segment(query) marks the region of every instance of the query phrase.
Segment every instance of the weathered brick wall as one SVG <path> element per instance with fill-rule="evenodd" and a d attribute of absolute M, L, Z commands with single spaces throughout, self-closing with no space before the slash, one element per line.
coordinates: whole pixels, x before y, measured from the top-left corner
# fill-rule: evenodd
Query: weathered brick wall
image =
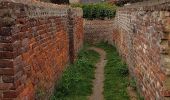
<path fill-rule="evenodd" d="M 85 40 L 89 42 L 90 43 L 97 43 L 103 41 L 108 41 L 110 43 L 112 42 L 112 38 L 113 26 L 113 20 L 85 20 L 84 25 L 84 30 Z"/>
<path fill-rule="evenodd" d="M 70 10 L 68 14 L 70 15 L 69 18 L 69 20 L 68 25 L 69 29 L 68 31 L 70 35 L 69 36 L 70 40 L 69 45 L 70 43 L 70 57 L 71 63 L 73 63 L 77 56 L 79 50 L 82 48 L 84 40 L 83 25 L 83 20 L 82 16 L 83 14 L 82 10 L 78 9 L 74 9 L 76 8 L 72 9 L 71 12 Z"/>
<path fill-rule="evenodd" d="M 170 37 L 169 39 L 170 33 L 170 11 L 169 13 L 170 8 L 169 4 L 170 4 L 169 0 L 158 1 L 160 2 L 153 1 L 149 2 L 145 2 L 138 4 L 132 5 L 122 8 L 119 9 L 116 16 L 114 26 L 114 30 L 113 39 L 120 53 L 125 60 L 129 66 L 130 71 L 132 76 L 134 76 L 137 82 L 137 84 L 141 93 L 145 98 L 147 100 L 162 100 L 166 99 L 169 100 L 170 94 L 170 58 L 169 45 Z"/>
<path fill-rule="evenodd" d="M 75 9 L 80 12 L 73 12 L 71 7 L 66 6 L 62 6 L 37 2 L 32 2 L 28 0 L 24 2 L 21 0 L 5 0 L 0 2 L 0 100 L 48 100 L 50 95 L 52 94 L 55 83 L 60 75 L 62 71 L 68 63 L 70 54 L 69 50 L 72 48 L 77 51 L 75 51 L 74 56 L 80 48 L 83 43 L 83 30 L 82 11 L 79 9 Z M 69 13 L 70 9 L 74 14 L 75 20 L 73 20 L 74 25 L 70 24 Z M 72 42 L 75 46 L 70 45 L 70 39 Z M 70 34 L 70 27 L 74 30 Z M 72 33 L 74 37 L 69 37 Z"/>
<path fill-rule="evenodd" d="M 74 17 L 73 15 L 74 21 L 73 20 L 74 24 L 74 28 L 73 29 L 74 33 L 73 31 L 74 35 L 73 33 L 74 37 L 74 50 L 72 51 L 76 52 L 73 54 L 77 54 L 75 56 L 75 59 L 80 49 L 82 48 L 84 40 L 84 34 L 83 25 L 83 21 L 84 21 L 82 17 L 76 15 L 78 11 L 79 12 L 82 13 L 78 10 L 76 9 L 72 9 L 74 10 Z"/>

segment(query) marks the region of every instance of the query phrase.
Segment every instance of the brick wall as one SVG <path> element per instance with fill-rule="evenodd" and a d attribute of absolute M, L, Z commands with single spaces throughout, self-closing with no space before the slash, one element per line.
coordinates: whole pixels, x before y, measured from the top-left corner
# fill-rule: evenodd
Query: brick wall
<path fill-rule="evenodd" d="M 170 94 L 170 56 L 169 52 L 170 48 L 169 46 L 170 36 L 170 11 L 169 13 L 170 8 L 169 4 L 170 4 L 169 0 L 162 0 L 160 1 L 153 1 L 140 3 L 124 7 L 119 9 L 116 16 L 114 25 L 114 29 L 113 40 L 117 47 L 120 53 L 125 60 L 129 66 L 129 69 L 132 76 L 136 79 L 138 87 L 141 93 L 145 98 L 145 100 L 162 100 L 166 99 L 169 100 Z"/>
<path fill-rule="evenodd" d="M 75 59 L 76 58 L 79 51 L 82 47 L 83 46 L 84 38 L 83 22 L 84 21 L 82 17 L 76 15 L 78 11 L 79 12 L 81 12 L 76 9 L 72 9 L 75 10 L 72 12 L 74 12 L 73 16 L 74 14 L 73 18 L 74 18 L 73 22 L 74 22 L 73 34 L 74 32 L 73 36 L 74 34 L 73 38 L 74 36 L 74 50 L 73 50 L 75 55 Z"/>
<path fill-rule="evenodd" d="M 84 25 L 84 30 L 85 40 L 90 43 L 97 43 L 103 41 L 108 41 L 110 43 L 112 42 L 112 38 L 113 26 L 113 20 L 85 20 Z"/>
<path fill-rule="evenodd" d="M 48 100 L 53 91 L 54 86 L 61 73 L 70 60 L 70 55 L 74 55 L 74 60 L 78 51 L 81 47 L 83 43 L 83 30 L 82 11 L 79 9 L 73 9 L 68 6 L 62 6 L 37 2 L 31 2 L 31 0 L 28 0 L 24 2 L 21 0 L 2 0 L 0 3 L 0 100 Z M 70 18 L 69 11 L 74 14 L 73 18 Z M 70 54 L 70 49 L 76 50 Z M 69 22 L 75 23 L 70 25 Z M 73 35 L 74 37 L 69 36 Z"/>
<path fill-rule="evenodd" d="M 83 46 L 84 36 L 83 31 L 84 33 L 83 28 L 83 20 L 82 16 L 83 14 L 82 10 L 78 9 L 73 8 L 75 9 L 70 10 L 68 14 L 70 15 L 69 17 L 68 28 L 69 26 L 68 33 L 70 34 L 69 36 L 70 40 L 69 45 L 70 43 L 70 62 L 73 63 L 76 58 L 78 52 L 81 48 Z"/>

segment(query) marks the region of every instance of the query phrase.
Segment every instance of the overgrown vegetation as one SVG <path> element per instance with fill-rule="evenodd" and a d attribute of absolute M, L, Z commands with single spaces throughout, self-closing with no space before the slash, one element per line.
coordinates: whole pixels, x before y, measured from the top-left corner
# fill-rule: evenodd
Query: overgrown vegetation
<path fill-rule="evenodd" d="M 144 100 L 144 97 L 140 95 L 140 94 L 137 88 L 136 80 L 132 77 L 130 80 L 130 87 L 135 91 L 137 95 L 137 99 L 140 100 Z"/>
<path fill-rule="evenodd" d="M 118 8 L 114 5 L 113 5 L 106 3 L 98 3 L 94 4 L 73 4 L 72 7 L 81 7 L 83 10 L 83 17 L 87 19 L 93 20 L 94 19 L 103 19 L 101 20 L 106 19 L 111 19 L 115 16 L 116 12 L 116 8 Z"/>
<path fill-rule="evenodd" d="M 131 87 L 136 91 L 137 91 L 137 87 L 136 82 L 134 78 L 131 78 L 130 81 L 130 87 Z"/>
<path fill-rule="evenodd" d="M 55 91 L 54 96 L 52 96 L 51 100 L 87 100 L 87 96 L 88 96 L 92 93 L 92 89 L 93 85 L 92 86 L 92 81 L 94 78 L 95 63 L 96 63 L 99 58 L 99 54 L 92 50 L 87 50 L 86 48 L 82 50 L 81 50 L 80 54 L 79 52 L 78 60 L 72 65 L 67 68 L 63 74 L 61 79 L 58 84 Z"/>
<path fill-rule="evenodd" d="M 97 44 L 97 47 L 103 48 L 106 51 L 107 55 L 107 63 L 105 67 L 105 73 L 104 90 L 104 94 L 105 100 L 129 100 L 129 97 L 127 92 L 127 88 L 129 84 L 128 75 L 128 70 L 127 66 L 121 59 L 121 58 L 116 50 L 116 48 L 112 46 L 107 44 L 108 43 L 99 43 L 101 44 Z"/>

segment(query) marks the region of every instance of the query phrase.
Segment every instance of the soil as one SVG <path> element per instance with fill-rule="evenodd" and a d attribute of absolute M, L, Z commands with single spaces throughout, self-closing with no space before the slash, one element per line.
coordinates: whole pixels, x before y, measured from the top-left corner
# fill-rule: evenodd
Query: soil
<path fill-rule="evenodd" d="M 131 100 L 138 100 L 138 96 L 137 95 L 136 90 L 135 90 L 131 87 L 129 86 L 127 89 L 130 99 Z"/>

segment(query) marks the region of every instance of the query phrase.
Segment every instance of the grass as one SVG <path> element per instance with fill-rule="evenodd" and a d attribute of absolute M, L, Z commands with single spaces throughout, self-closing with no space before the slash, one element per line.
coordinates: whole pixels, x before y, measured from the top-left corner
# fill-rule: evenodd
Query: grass
<path fill-rule="evenodd" d="M 136 93 L 137 97 L 138 100 L 144 100 L 144 97 L 142 96 L 137 88 L 136 80 L 132 77 L 130 80 L 130 88 L 131 86 Z"/>
<path fill-rule="evenodd" d="M 127 66 L 121 59 L 121 58 L 116 50 L 117 49 L 113 46 L 109 45 L 106 43 L 100 43 L 96 45 L 97 47 L 102 48 L 106 51 L 107 55 L 107 63 L 105 67 L 105 73 L 104 90 L 104 94 L 105 100 L 130 100 L 127 92 L 127 88 L 129 84 L 128 75 L 128 70 Z"/>
<path fill-rule="evenodd" d="M 94 78 L 95 68 L 95 64 L 98 60 L 100 56 L 99 55 L 98 53 L 92 50 L 87 50 L 87 46 L 88 48 L 87 44 L 84 49 L 80 51 L 77 61 L 72 65 L 69 66 L 64 72 L 61 79 L 56 87 L 54 94 L 51 99 L 52 100 L 87 100 L 87 96 L 88 96 L 92 93 L 92 89 L 93 85 L 92 86 L 92 81 Z"/>

